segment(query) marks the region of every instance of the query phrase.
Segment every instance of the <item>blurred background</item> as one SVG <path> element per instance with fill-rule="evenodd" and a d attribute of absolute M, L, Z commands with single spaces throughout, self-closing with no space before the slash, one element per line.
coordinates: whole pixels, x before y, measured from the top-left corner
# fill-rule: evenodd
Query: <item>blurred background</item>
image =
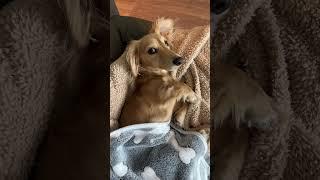
<path fill-rule="evenodd" d="M 136 17 L 152 21 L 158 17 L 169 17 L 178 20 L 176 25 L 180 28 L 191 28 L 197 26 L 210 24 L 210 0 L 115 0 L 117 6 L 119 11 L 120 15 L 125 16 L 129 16 Z"/>

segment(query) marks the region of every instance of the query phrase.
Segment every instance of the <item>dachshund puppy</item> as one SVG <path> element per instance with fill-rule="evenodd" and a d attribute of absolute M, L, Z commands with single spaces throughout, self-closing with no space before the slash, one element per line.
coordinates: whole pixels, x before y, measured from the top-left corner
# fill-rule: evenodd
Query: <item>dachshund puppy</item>
<path fill-rule="evenodd" d="M 198 101 L 198 99 L 195 93 L 189 86 L 175 79 L 175 73 L 179 66 L 183 63 L 183 59 L 178 54 L 171 50 L 171 46 L 166 38 L 173 32 L 173 20 L 169 19 L 160 18 L 153 23 L 150 33 L 139 40 L 133 41 L 128 45 L 126 58 L 130 66 L 132 74 L 135 79 L 135 89 L 132 95 L 127 100 L 123 108 L 120 120 L 120 126 L 124 126 L 141 123 L 162 122 L 170 121 L 174 113 L 178 122 L 183 122 L 185 114 L 187 110 L 187 105 L 182 105 L 181 108 L 177 109 L 177 102 L 188 103 L 194 103 Z"/>

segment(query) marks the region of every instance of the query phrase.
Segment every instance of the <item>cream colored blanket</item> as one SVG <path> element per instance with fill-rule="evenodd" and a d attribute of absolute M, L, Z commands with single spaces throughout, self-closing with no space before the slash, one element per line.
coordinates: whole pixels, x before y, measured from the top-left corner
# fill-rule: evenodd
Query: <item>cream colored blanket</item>
<path fill-rule="evenodd" d="M 207 125 L 209 128 L 210 110 L 210 38 L 210 25 L 193 28 L 189 30 L 177 29 L 170 38 L 175 48 L 175 51 L 183 57 L 187 61 L 178 69 L 177 78 L 180 79 L 190 86 L 202 100 L 197 104 L 190 105 L 186 118 L 190 128 L 191 127 L 198 127 L 201 125 Z M 113 130 L 118 128 L 118 119 L 120 116 L 122 108 L 125 102 L 126 97 L 131 93 L 134 88 L 130 82 L 132 81 L 131 73 L 129 69 L 129 66 L 126 61 L 126 50 L 121 57 L 111 64 L 110 69 L 110 128 Z"/>

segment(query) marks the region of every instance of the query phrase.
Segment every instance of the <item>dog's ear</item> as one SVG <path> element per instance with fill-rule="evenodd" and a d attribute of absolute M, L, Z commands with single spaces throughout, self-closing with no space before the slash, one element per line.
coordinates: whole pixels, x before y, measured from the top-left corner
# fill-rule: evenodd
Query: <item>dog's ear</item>
<path fill-rule="evenodd" d="M 150 33 L 156 33 L 164 36 L 168 36 L 169 35 L 173 32 L 174 28 L 174 21 L 172 19 L 166 18 L 159 18 L 155 21 L 154 22 L 150 31 Z"/>
<path fill-rule="evenodd" d="M 134 77 L 137 77 L 139 72 L 139 67 L 140 61 L 139 63 L 138 46 L 138 41 L 136 40 L 132 40 L 128 46 L 128 47 L 126 55 L 126 59 L 130 67 L 130 69 Z"/>

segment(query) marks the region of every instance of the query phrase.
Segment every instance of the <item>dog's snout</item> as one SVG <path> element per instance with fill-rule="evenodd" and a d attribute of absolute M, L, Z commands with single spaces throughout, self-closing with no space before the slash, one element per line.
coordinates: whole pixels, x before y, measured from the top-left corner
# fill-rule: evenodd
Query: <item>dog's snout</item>
<path fill-rule="evenodd" d="M 182 64 L 182 57 L 177 57 L 173 60 L 173 64 L 178 66 Z"/>

